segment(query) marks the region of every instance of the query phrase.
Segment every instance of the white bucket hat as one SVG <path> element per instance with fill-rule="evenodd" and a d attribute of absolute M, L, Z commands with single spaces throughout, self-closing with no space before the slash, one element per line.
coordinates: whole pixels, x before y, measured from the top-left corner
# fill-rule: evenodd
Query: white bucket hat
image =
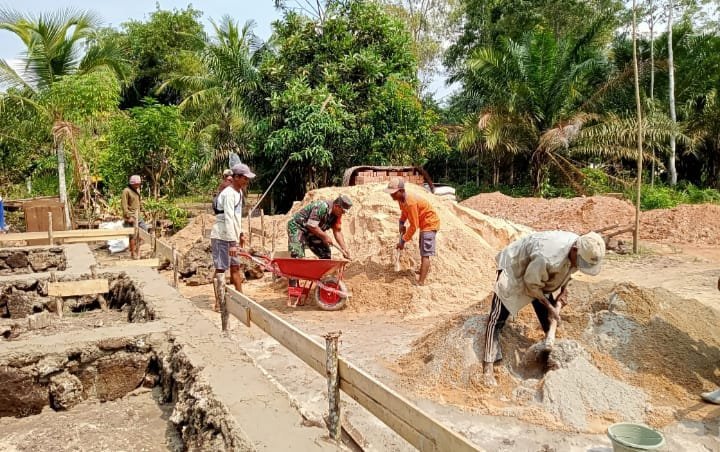
<path fill-rule="evenodd" d="M 584 273 L 593 276 L 598 274 L 601 269 L 601 264 L 604 257 L 606 249 L 604 240 L 597 232 L 591 232 L 581 236 L 576 240 L 575 245 L 577 248 L 577 265 L 579 270 Z"/>

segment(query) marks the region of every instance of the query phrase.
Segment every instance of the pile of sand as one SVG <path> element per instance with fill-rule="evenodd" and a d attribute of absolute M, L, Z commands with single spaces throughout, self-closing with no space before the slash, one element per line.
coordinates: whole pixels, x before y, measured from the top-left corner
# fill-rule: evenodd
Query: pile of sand
<path fill-rule="evenodd" d="M 678 417 L 693 418 L 694 412 L 688 409 L 697 403 L 697 394 L 715 388 L 720 357 L 720 338 L 717 334 L 720 314 L 694 300 L 681 299 L 663 289 L 645 290 L 630 284 L 593 284 L 576 281 L 571 285 L 570 304 L 563 309 L 563 321 L 558 331 L 558 345 L 576 343 L 577 354 L 559 360 L 566 363 L 559 368 L 544 375 L 528 375 L 522 370 L 524 351 L 543 336 L 531 307 L 521 310 L 517 318 L 509 321 L 502 334 L 500 343 L 504 359 L 496 372 L 499 386 L 494 388 L 483 387 L 480 377 L 484 329 L 489 301 L 487 299 L 437 326 L 413 343 L 411 351 L 399 360 L 404 382 L 410 391 L 440 402 L 470 407 L 495 415 L 509 415 L 550 427 L 592 431 L 610 422 L 633 420 L 662 427 Z"/>
<path fill-rule="evenodd" d="M 538 230 L 548 230 L 559 229 L 571 231 L 579 234 L 613 225 L 632 226 L 635 218 L 634 207 L 630 202 L 611 197 L 601 196 L 545 199 L 541 198 L 515 198 L 496 192 L 480 194 L 465 200 L 461 204 L 489 216 L 503 218 L 513 222 L 526 225 Z M 715 245 L 720 244 L 720 205 L 712 204 L 680 205 L 672 209 L 659 209 L 641 212 L 641 239 L 675 243 L 710 244 Z"/>
<path fill-rule="evenodd" d="M 309 192 L 303 201 L 293 208 L 291 214 L 310 201 L 321 199 L 334 200 L 340 193 L 352 198 L 353 208 L 342 219 L 342 231 L 353 258 L 345 273 L 345 280 L 353 295 L 348 307 L 357 311 L 385 310 L 420 316 L 431 313 L 456 311 L 476 302 L 488 292 L 494 280 L 495 267 L 494 256 L 506 244 L 528 231 L 527 229 L 502 220 L 494 219 L 435 196 L 414 185 L 406 185 L 408 192 L 427 199 L 437 211 L 441 224 L 437 239 L 437 256 L 432 258 L 431 271 L 425 287 L 415 287 L 415 270 L 419 269 L 420 259 L 416 233 L 413 242 L 407 245 L 401 259 L 403 271 L 395 273 L 393 269 L 393 251 L 399 239 L 398 232 L 399 207 L 383 189 L 384 184 L 368 184 L 359 186 L 325 188 Z"/>

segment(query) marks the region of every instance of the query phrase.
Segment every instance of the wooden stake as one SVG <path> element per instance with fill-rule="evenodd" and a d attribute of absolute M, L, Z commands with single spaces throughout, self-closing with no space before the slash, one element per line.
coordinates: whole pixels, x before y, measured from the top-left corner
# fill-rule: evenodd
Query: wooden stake
<path fill-rule="evenodd" d="M 173 277 L 173 287 L 177 288 L 178 286 L 178 262 L 176 246 L 174 243 L 172 246 L 172 255 Z"/>
<path fill-rule="evenodd" d="M 247 244 L 248 248 L 252 247 L 252 236 L 251 217 L 251 211 L 248 212 L 247 220 L 248 242 Z"/>
<path fill-rule="evenodd" d="M 201 225 L 201 238 L 203 238 L 204 240 L 205 234 L 205 225 L 204 214 L 201 213 L 200 215 Z"/>
<path fill-rule="evenodd" d="M 221 319 L 222 331 L 227 331 L 228 325 L 229 316 L 229 312 L 227 307 L 225 279 L 225 275 L 223 273 L 223 277 L 218 279 L 218 294 L 220 302 L 220 309 Z"/>
<path fill-rule="evenodd" d="M 62 300 L 59 296 L 55 298 L 56 309 L 56 313 L 61 319 L 63 316 L 63 305 Z M 57 276 L 55 272 L 51 272 L 50 275 L 50 282 L 57 282 Z M 48 282 L 48 291 L 50 286 Z"/>
<path fill-rule="evenodd" d="M 137 208 L 136 213 L 134 225 L 134 233 L 135 245 L 136 249 L 132 250 L 134 254 L 136 259 L 139 259 L 140 244 L 139 223 L 140 219 L 139 214 L 140 210 L 138 209 Z"/>
<path fill-rule="evenodd" d="M 271 258 L 273 258 L 275 253 L 275 239 L 276 233 L 277 221 L 273 219 L 272 228 L 271 249 Z"/>
<path fill-rule="evenodd" d="M 328 385 L 328 399 L 329 403 L 328 426 L 330 436 L 334 441 L 339 441 L 341 437 L 341 423 L 340 400 L 340 382 L 338 370 L 338 339 L 342 333 L 339 331 L 329 333 L 324 336 L 326 341 L 326 373 Z"/>
<path fill-rule="evenodd" d="M 52 246 L 54 245 L 53 240 L 53 230 L 52 211 L 48 212 L 48 235 L 49 245 Z"/>
<path fill-rule="evenodd" d="M 260 209 L 261 232 L 261 243 L 263 251 L 264 253 L 265 247 L 265 239 L 264 218 L 264 210 Z"/>

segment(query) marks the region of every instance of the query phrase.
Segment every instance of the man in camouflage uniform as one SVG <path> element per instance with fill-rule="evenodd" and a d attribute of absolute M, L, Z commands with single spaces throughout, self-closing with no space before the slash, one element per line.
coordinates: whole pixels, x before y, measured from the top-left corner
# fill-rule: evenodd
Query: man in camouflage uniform
<path fill-rule="evenodd" d="M 305 245 L 320 259 L 331 259 L 331 253 L 332 237 L 325 231 L 331 229 L 344 257 L 349 259 L 350 255 L 347 249 L 341 229 L 341 221 L 343 214 L 349 210 L 353 202 L 345 195 L 341 195 L 333 201 L 323 200 L 314 201 L 302 208 L 294 214 L 288 223 L 288 250 L 293 258 L 305 258 Z"/>

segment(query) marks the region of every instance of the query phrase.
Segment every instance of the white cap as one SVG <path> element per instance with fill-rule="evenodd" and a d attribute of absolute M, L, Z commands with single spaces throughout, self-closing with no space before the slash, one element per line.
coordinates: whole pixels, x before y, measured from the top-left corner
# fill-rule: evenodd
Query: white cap
<path fill-rule="evenodd" d="M 577 248 L 577 265 L 579 270 L 584 273 L 590 275 L 597 275 L 601 269 L 601 264 L 606 250 L 604 241 L 601 235 L 595 232 L 591 232 L 581 236 L 576 240 L 575 245 Z"/>

